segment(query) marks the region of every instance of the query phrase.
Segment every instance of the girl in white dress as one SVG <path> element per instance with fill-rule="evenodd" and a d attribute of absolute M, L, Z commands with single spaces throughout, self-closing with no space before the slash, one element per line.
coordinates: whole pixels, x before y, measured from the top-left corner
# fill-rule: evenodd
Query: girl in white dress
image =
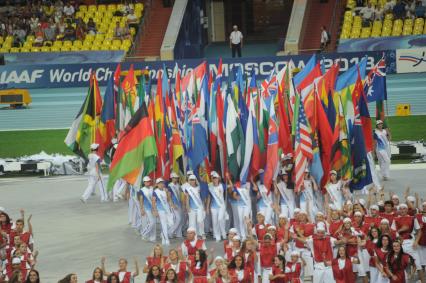
<path fill-rule="evenodd" d="M 382 176 L 385 181 L 390 177 L 389 168 L 391 163 L 390 136 L 390 132 L 386 129 L 383 128 L 383 121 L 377 119 L 376 124 L 376 129 L 374 130 L 375 150 L 376 155 L 378 160 Z"/>

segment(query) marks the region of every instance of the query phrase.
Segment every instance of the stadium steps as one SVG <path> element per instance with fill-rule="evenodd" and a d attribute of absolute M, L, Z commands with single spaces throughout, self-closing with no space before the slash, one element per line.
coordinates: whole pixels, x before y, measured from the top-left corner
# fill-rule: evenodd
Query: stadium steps
<path fill-rule="evenodd" d="M 305 15 L 305 19 L 307 20 L 301 47 L 302 50 L 311 50 L 305 53 L 312 53 L 312 49 L 319 49 L 320 45 L 321 33 L 321 26 L 326 26 L 328 30 L 332 22 L 333 14 L 334 7 L 337 2 L 342 0 L 329 0 L 325 3 L 321 3 L 317 0 L 318 1 L 311 1 L 309 9 Z M 336 36 L 332 34 L 332 40 L 335 40 Z"/>
<path fill-rule="evenodd" d="M 163 40 L 168 24 L 172 12 L 172 8 L 167 8 L 163 7 L 162 0 L 153 0 L 152 5 L 149 16 L 148 22 L 145 30 L 137 43 L 135 50 L 134 56 L 144 58 L 160 58 L 160 51 Z"/>

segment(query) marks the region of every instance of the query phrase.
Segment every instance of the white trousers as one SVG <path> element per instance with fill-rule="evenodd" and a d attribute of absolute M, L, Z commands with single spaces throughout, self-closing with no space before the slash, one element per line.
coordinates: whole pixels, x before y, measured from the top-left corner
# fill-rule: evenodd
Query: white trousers
<path fill-rule="evenodd" d="M 114 202 L 118 200 L 123 194 L 123 192 L 126 186 L 126 182 L 124 180 L 120 179 L 118 179 L 115 183 L 113 187 L 112 196 L 112 198 Z"/>
<path fill-rule="evenodd" d="M 306 264 L 303 269 L 304 275 L 304 277 L 310 277 L 314 274 L 313 258 L 311 253 L 310 250 L 309 250 L 305 248 L 295 248 L 295 250 L 297 250 L 305 262 Z"/>
<path fill-rule="evenodd" d="M 145 214 L 146 215 L 142 216 L 143 220 L 143 224 L 141 227 L 140 233 L 143 238 L 153 242 L 156 240 L 156 219 L 150 210 L 145 210 Z"/>
<path fill-rule="evenodd" d="M 169 236 L 168 234 L 169 230 L 168 221 L 168 214 L 164 211 L 158 211 L 158 214 L 160 222 L 161 228 L 161 232 L 162 244 L 164 245 L 168 245 L 170 244 L 169 240 Z"/>
<path fill-rule="evenodd" d="M 376 154 L 377 156 L 380 169 L 382 177 L 390 178 L 390 168 L 391 160 L 387 152 L 388 151 L 382 151 L 376 150 Z"/>
<path fill-rule="evenodd" d="M 307 212 L 309 211 L 311 220 L 312 219 L 315 219 L 315 216 L 317 212 L 317 209 L 315 205 L 316 202 L 313 194 L 309 192 L 303 192 L 300 198 L 300 209 L 305 212 Z M 307 199 L 309 198 L 309 209 L 308 207 L 308 203 Z"/>
<path fill-rule="evenodd" d="M 285 204 L 280 204 L 281 212 L 281 214 L 284 214 L 288 219 L 293 218 L 294 214 L 294 205 L 293 203 L 289 205 Z"/>
<path fill-rule="evenodd" d="M 83 201 L 87 201 L 91 195 L 91 194 L 95 192 L 95 189 L 97 185 L 99 188 L 100 193 L 101 197 L 101 201 L 106 201 L 108 200 L 108 196 L 105 189 L 104 184 L 104 183 L 99 180 L 98 176 L 90 176 L 89 174 L 88 179 L 88 185 L 82 196 Z"/>
<path fill-rule="evenodd" d="M 261 268 L 261 271 L 262 283 L 268 283 L 270 282 L 269 278 L 270 277 L 268 276 L 273 274 L 272 269 L 273 268 Z"/>
<path fill-rule="evenodd" d="M 211 208 L 211 212 L 213 231 L 213 235 L 216 240 L 220 242 L 221 238 L 226 239 L 226 232 L 225 228 L 226 222 L 225 216 L 226 208 L 224 207 L 222 208 Z"/>
<path fill-rule="evenodd" d="M 265 216 L 265 223 L 268 224 L 273 224 L 273 208 L 268 206 L 261 206 L 263 207 L 258 207 L 258 211 L 263 213 L 262 214 Z"/>
<path fill-rule="evenodd" d="M 380 273 L 378 269 L 375 267 L 370 266 L 369 268 L 370 272 L 370 282 L 378 282 L 379 277 L 379 273 Z"/>
<path fill-rule="evenodd" d="M 331 266 L 326 266 L 322 263 L 315 263 L 314 266 L 313 279 L 313 283 L 334 283 L 335 281 L 333 273 L 332 268 Z"/>
<path fill-rule="evenodd" d="M 189 227 L 197 229 L 196 230 L 196 234 L 201 236 L 205 235 L 204 228 L 204 211 L 203 213 L 202 209 L 190 209 L 189 214 L 188 212 L 189 223 Z"/>
<path fill-rule="evenodd" d="M 419 255 L 420 259 L 420 263 L 422 266 L 426 266 L 426 246 L 419 246 L 417 250 L 418 250 Z"/>
<path fill-rule="evenodd" d="M 172 211 L 174 215 L 174 224 L 170 227 L 169 231 L 169 235 L 171 235 L 171 236 L 175 234 L 177 238 L 182 238 L 183 220 L 183 211 L 180 207 L 176 207 L 178 208 L 172 210 Z"/>
<path fill-rule="evenodd" d="M 233 226 L 230 228 L 237 228 L 235 229 L 239 230 L 239 222 L 238 209 L 238 205 L 234 204 L 231 204 L 231 207 L 233 219 Z"/>
<path fill-rule="evenodd" d="M 131 213 L 130 217 L 131 221 L 132 222 L 130 222 L 133 228 L 138 229 L 142 226 L 142 219 L 140 209 L 140 205 L 138 201 L 136 201 L 131 197 L 130 196 L 129 203 L 129 209 L 130 207 L 130 202 L 132 206 L 132 207 L 131 211 L 128 213 Z"/>
<path fill-rule="evenodd" d="M 246 217 L 251 218 L 250 212 L 251 214 L 251 208 L 248 206 L 239 206 L 237 207 L 238 217 L 238 227 L 236 227 L 242 240 L 245 240 L 247 236 L 246 225 L 245 219 Z"/>
<path fill-rule="evenodd" d="M 421 270 L 422 268 L 418 251 L 420 250 L 418 246 L 417 249 L 413 249 L 413 239 L 406 239 L 408 240 L 403 240 L 402 247 L 404 252 L 407 253 L 412 256 L 415 261 L 416 269 L 417 270 Z"/>

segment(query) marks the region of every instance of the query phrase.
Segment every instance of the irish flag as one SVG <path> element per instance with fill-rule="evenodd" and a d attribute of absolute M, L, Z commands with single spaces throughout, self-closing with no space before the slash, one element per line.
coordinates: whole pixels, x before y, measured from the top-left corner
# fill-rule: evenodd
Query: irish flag
<path fill-rule="evenodd" d="M 141 106 L 133 116 L 124 130 L 124 133 L 119 142 L 110 167 L 110 175 L 108 183 L 108 188 L 110 191 L 117 179 L 122 178 L 131 184 L 135 184 L 141 174 L 148 174 L 155 170 L 155 162 L 157 154 L 157 150 L 154 136 L 145 103 Z"/>

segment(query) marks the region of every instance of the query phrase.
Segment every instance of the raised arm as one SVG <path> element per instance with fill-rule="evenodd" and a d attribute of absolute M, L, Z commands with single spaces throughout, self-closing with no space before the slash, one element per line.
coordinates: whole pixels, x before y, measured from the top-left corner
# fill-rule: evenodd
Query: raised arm
<path fill-rule="evenodd" d="M 109 276 L 111 273 L 112 272 L 107 272 L 105 268 L 105 262 L 106 258 L 104 257 L 102 257 L 101 260 L 101 268 L 103 272 L 103 273 L 105 276 Z"/>

